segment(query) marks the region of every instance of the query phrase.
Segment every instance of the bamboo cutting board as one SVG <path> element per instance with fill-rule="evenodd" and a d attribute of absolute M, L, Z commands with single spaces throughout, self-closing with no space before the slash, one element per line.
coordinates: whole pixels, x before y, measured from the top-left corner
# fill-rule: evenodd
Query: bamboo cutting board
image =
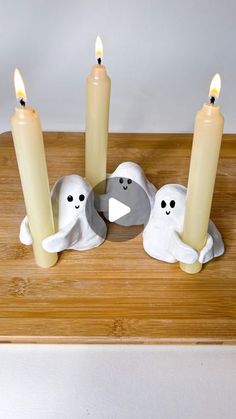
<path fill-rule="evenodd" d="M 150 258 L 142 249 L 142 234 L 127 242 L 106 242 L 98 248 L 84 252 L 66 251 L 62 253 L 58 265 L 48 270 L 40 269 L 35 265 L 31 248 L 21 245 L 18 238 L 20 222 L 25 212 L 11 135 L 7 133 L 0 136 L 0 189 L 1 193 L 0 216 L 0 342 L 127 343 L 226 343 L 236 344 L 236 143 L 236 135 L 224 135 L 211 217 L 221 232 L 226 246 L 225 255 L 207 264 L 199 275 L 190 276 L 182 272 L 177 264 L 171 265 Z M 150 181 L 159 186 L 168 183 L 187 183 L 188 170 L 192 136 L 183 134 L 111 134 L 109 140 L 108 172 L 112 172 L 120 162 L 131 160 L 141 165 Z M 60 176 L 75 173 L 84 175 L 84 135 L 76 133 L 44 133 L 50 185 Z M 117 233 L 117 225 L 110 225 L 109 236 Z"/>

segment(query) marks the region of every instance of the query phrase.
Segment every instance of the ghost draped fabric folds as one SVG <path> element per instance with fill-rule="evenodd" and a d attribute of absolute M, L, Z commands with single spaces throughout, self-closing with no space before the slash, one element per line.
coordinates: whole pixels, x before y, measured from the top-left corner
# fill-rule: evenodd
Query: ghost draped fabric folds
<path fill-rule="evenodd" d="M 186 188 L 178 184 L 167 184 L 160 188 L 156 193 L 154 205 L 152 209 L 150 219 L 143 233 L 143 242 L 144 250 L 151 256 L 156 259 L 162 260 L 169 263 L 182 262 L 188 264 L 192 264 L 198 261 L 202 263 L 205 263 L 214 258 L 220 256 L 224 253 L 224 244 L 221 235 L 214 224 L 210 219 L 208 227 L 208 238 L 204 247 L 200 250 L 200 254 L 193 248 L 181 240 L 181 236 L 183 229 L 184 218 L 186 199 Z"/>
<path fill-rule="evenodd" d="M 77 175 L 67 175 L 57 180 L 52 189 L 52 200 L 54 216 L 57 233 L 47 238 L 43 241 L 44 248 L 50 252 L 55 251 L 59 252 L 68 249 L 83 251 L 98 247 L 105 239 L 107 230 L 106 225 L 95 209 L 94 204 L 94 196 L 93 191 L 85 179 Z"/>

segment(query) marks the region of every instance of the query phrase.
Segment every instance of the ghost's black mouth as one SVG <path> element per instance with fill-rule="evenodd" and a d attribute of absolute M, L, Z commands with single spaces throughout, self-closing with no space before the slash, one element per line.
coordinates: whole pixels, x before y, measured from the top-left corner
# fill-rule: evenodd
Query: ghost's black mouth
<path fill-rule="evenodd" d="M 170 213 L 170 211 L 166 211 L 166 214 L 169 215 Z"/>
<path fill-rule="evenodd" d="M 80 206 L 79 205 L 74 207 L 77 209 L 79 209 Z"/>
<path fill-rule="evenodd" d="M 123 189 L 126 190 L 127 190 L 128 186 L 123 186 Z"/>

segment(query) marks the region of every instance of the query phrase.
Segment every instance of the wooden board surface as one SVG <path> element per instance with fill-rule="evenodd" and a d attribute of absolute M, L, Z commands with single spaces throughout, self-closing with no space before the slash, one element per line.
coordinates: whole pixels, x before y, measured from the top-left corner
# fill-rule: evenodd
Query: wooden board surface
<path fill-rule="evenodd" d="M 65 251 L 56 266 L 48 270 L 39 269 L 34 263 L 31 248 L 21 245 L 18 238 L 19 224 L 25 212 L 11 135 L 7 133 L 0 136 L 0 189 L 1 193 L 0 216 L 0 342 L 132 343 L 236 343 L 236 147 L 234 135 L 226 135 L 223 142 L 212 211 L 212 218 L 222 233 L 226 247 L 225 255 L 207 264 L 200 274 L 192 276 L 183 273 L 177 264 L 168 264 L 151 259 L 143 250 L 141 235 L 127 242 L 106 242 L 99 248 L 85 252 Z M 130 160 L 142 165 L 148 178 L 157 186 L 169 183 L 187 183 L 188 170 L 192 136 L 183 134 L 111 134 L 109 140 L 108 172 L 112 172 L 120 162 Z M 72 133 L 45 133 L 45 142 L 50 185 L 60 176 L 73 173 L 84 175 L 84 135 Z M 114 234 L 116 226 L 110 225 L 109 235 Z"/>

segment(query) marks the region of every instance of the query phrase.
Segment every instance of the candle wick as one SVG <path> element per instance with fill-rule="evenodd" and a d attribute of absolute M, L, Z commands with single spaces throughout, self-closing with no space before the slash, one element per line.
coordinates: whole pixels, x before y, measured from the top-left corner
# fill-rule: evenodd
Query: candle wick
<path fill-rule="evenodd" d="M 98 64 L 101 65 L 101 59 L 100 56 L 97 60 Z"/>
<path fill-rule="evenodd" d="M 210 102 L 213 106 L 215 103 L 215 98 L 216 97 L 212 96 L 210 98 Z"/>
<path fill-rule="evenodd" d="M 26 106 L 26 102 L 22 97 L 19 102 L 22 107 L 25 107 Z"/>

